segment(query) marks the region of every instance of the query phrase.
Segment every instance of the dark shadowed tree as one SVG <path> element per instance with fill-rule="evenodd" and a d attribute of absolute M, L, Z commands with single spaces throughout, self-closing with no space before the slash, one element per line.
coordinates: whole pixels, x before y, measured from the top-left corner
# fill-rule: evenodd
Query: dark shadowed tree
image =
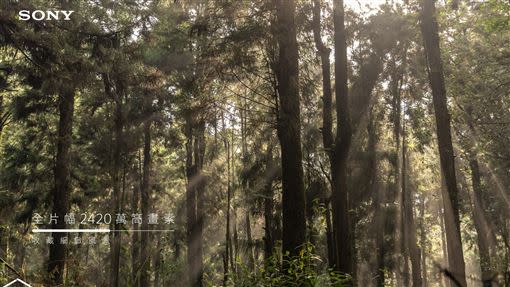
<path fill-rule="evenodd" d="M 278 125 L 277 130 L 281 148 L 282 178 L 283 239 L 282 246 L 284 254 L 288 252 L 290 256 L 297 256 L 306 239 L 305 197 L 304 188 L 302 162 L 299 85 L 298 60 L 298 47 L 296 38 L 295 5 L 295 0 L 276 0 L 277 20 L 277 36 L 279 48 L 279 53 L 277 73 L 279 106 Z"/>

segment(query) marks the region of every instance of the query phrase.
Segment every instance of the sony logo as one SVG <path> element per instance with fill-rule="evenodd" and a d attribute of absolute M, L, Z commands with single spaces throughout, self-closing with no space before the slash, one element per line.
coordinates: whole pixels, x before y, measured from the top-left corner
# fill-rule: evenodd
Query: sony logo
<path fill-rule="evenodd" d="M 26 21 L 32 19 L 36 21 L 51 20 L 70 20 L 70 18 L 71 14 L 75 12 L 73 11 L 58 10 L 52 11 L 35 10 L 33 11 L 26 10 L 22 10 L 18 12 L 19 20 Z"/>

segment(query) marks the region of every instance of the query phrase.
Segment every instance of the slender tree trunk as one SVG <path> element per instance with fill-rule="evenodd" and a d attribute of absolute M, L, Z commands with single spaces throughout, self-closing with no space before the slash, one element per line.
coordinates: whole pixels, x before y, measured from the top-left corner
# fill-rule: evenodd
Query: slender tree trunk
<path fill-rule="evenodd" d="M 409 259 L 409 255 L 408 236 L 406 229 L 407 229 L 405 218 L 402 222 L 402 227 L 401 232 L 402 230 L 400 241 L 401 239 L 401 249 L 402 253 L 401 255 L 403 264 L 402 273 L 402 282 L 403 286 L 410 286 L 410 280 Z"/>
<path fill-rule="evenodd" d="M 333 143 L 332 126 L 332 99 L 331 76 L 331 67 L 329 58 L 330 54 L 330 49 L 327 48 L 322 41 L 321 34 L 321 5 L 320 0 L 313 0 L 313 34 L 316 48 L 321 61 L 322 75 L 322 90 L 323 94 L 322 99 L 323 103 L 322 124 L 322 139 L 324 148 L 329 157 L 330 165 L 333 161 L 333 151 L 332 147 Z M 330 267 L 334 267 L 336 264 L 336 257 L 337 251 L 335 247 L 335 241 L 330 212 L 330 199 L 325 200 L 326 212 L 326 230 L 328 253 L 328 262 Z"/>
<path fill-rule="evenodd" d="M 54 175 L 55 183 L 55 188 L 53 194 L 53 201 L 52 214 L 58 215 L 58 220 L 52 224 L 52 229 L 66 229 L 66 224 L 63 218 L 69 209 L 69 201 L 71 190 L 70 165 L 71 157 L 72 131 L 74 108 L 74 89 L 65 89 L 64 87 L 59 96 L 59 115 L 56 162 Z M 66 248 L 64 244 L 61 244 L 61 238 L 68 235 L 64 233 L 53 233 L 52 236 L 54 240 L 55 244 L 50 245 L 49 258 L 47 268 L 49 275 L 49 282 L 53 285 L 62 285 L 64 280 L 64 270 L 66 258 Z"/>
<path fill-rule="evenodd" d="M 0 222 L 0 258 L 5 260 L 7 259 L 8 251 L 8 236 L 9 234 L 7 226 L 5 226 L 3 222 Z M 1 267 L 0 272 L 5 272 L 5 265 L 2 261 L 0 264 Z"/>
<path fill-rule="evenodd" d="M 367 171 L 365 175 L 367 179 L 366 192 L 370 194 L 373 198 L 373 208 L 374 212 L 373 223 L 373 229 L 375 236 L 374 244 L 375 250 L 375 268 L 374 276 L 377 287 L 384 286 L 385 275 L 384 272 L 384 256 L 385 252 L 384 239 L 384 229 L 386 213 L 382 207 L 385 201 L 384 193 L 381 192 L 378 177 L 378 166 L 377 145 L 378 139 L 376 123 L 374 119 L 374 109 L 371 109 L 369 115 L 367 130 L 368 137 L 367 150 L 368 157 L 367 162 Z"/>
<path fill-rule="evenodd" d="M 103 79 L 105 86 L 105 90 L 108 95 L 114 102 L 114 134 L 113 157 L 113 164 L 111 174 L 112 179 L 113 195 L 112 200 L 113 214 L 117 214 L 121 213 L 121 186 L 122 150 L 124 142 L 123 139 L 123 116 L 121 91 L 113 91 L 112 82 L 109 74 L 104 74 Z M 119 282 L 120 254 L 121 248 L 121 232 L 110 233 L 110 279 L 110 287 L 119 287 Z M 112 230 L 120 230 L 120 225 L 114 221 L 112 221 Z"/>
<path fill-rule="evenodd" d="M 131 271 L 132 281 L 133 287 L 140 287 L 139 276 L 138 270 L 139 270 L 140 247 L 139 238 L 139 232 L 133 231 L 132 237 L 131 264 Z M 133 188 L 133 192 L 131 200 L 131 210 L 132 214 L 138 213 L 139 203 L 139 193 L 141 193 L 141 177 L 142 179 L 141 170 L 141 155 L 138 151 L 138 161 L 136 169 L 137 178 L 137 182 L 135 184 Z"/>
<path fill-rule="evenodd" d="M 149 286 L 149 274 L 148 274 L 150 262 L 148 251 L 150 244 L 149 232 L 145 230 L 149 230 L 148 219 L 150 201 L 150 183 L 151 161 L 151 120 L 147 119 L 144 124 L 144 137 L 143 160 L 143 169 L 141 189 L 141 211 L 143 220 L 141 227 L 142 230 L 140 244 L 143 248 L 140 249 L 140 286 Z"/>
<path fill-rule="evenodd" d="M 399 67 L 397 63 L 398 62 L 397 55 L 395 55 L 391 64 L 392 70 L 390 85 L 390 89 L 392 97 L 393 121 L 393 134 L 395 141 L 395 155 L 392 162 L 394 183 L 393 188 L 393 193 L 398 203 L 395 209 L 395 217 L 396 227 L 393 234 L 395 242 L 394 255 L 397 263 L 395 270 L 398 286 L 410 286 L 409 259 L 409 255 L 407 243 L 406 220 L 405 206 L 406 202 L 405 184 L 403 178 L 402 166 L 403 161 L 401 149 L 401 138 L 402 130 L 401 119 L 402 115 L 401 108 L 402 103 L 401 96 L 401 88 L 403 77 L 403 68 Z"/>
<path fill-rule="evenodd" d="M 197 262 L 198 258 L 196 258 L 197 250 L 197 235 L 196 187 L 194 181 L 196 181 L 197 172 L 197 168 L 193 161 L 193 124 L 191 119 L 187 119 L 186 128 L 186 136 L 187 140 L 186 145 L 186 174 L 187 178 L 186 199 L 187 235 L 187 245 L 188 249 L 187 254 L 187 271 L 189 286 L 194 287 L 200 286 L 200 280 L 198 280 L 200 271 L 197 268 L 198 263 Z"/>
<path fill-rule="evenodd" d="M 234 204 L 233 217 L 233 255 L 232 259 L 231 264 L 233 270 L 232 271 L 237 273 L 238 269 L 237 262 L 238 264 L 239 256 L 239 239 L 237 225 L 238 220 L 237 219 L 237 206 L 238 205 Z"/>
<path fill-rule="evenodd" d="M 232 231 L 232 235 L 230 247 L 230 264 L 232 271 L 237 273 L 237 261 L 239 252 L 239 248 L 237 226 L 237 206 L 235 202 L 235 189 L 233 185 L 232 185 L 231 195 L 231 199 L 233 203 L 232 215 L 231 221 Z M 235 170 L 234 149 L 235 151 L 235 134 L 233 131 L 231 134 L 231 174 L 230 176 L 233 184 L 233 180 L 235 177 L 236 172 Z"/>
<path fill-rule="evenodd" d="M 384 237 L 385 236 L 386 216 L 386 211 L 383 206 L 386 202 L 384 194 L 382 189 L 377 191 L 376 199 L 374 203 L 375 207 L 374 211 L 375 217 L 375 224 L 376 232 L 375 236 L 376 238 L 375 242 L 376 248 L 376 264 L 375 287 L 381 287 L 385 286 L 385 265 L 384 260 L 386 252 Z"/>
<path fill-rule="evenodd" d="M 226 217 L 225 240 L 225 248 L 224 269 L 224 273 L 223 286 L 227 286 L 229 273 L 229 260 L 231 252 L 231 245 L 230 224 L 230 220 L 231 198 L 231 192 L 230 161 L 231 161 L 230 156 L 230 145 L 226 137 L 224 140 L 224 146 L 226 150 L 227 156 L 227 198 Z M 225 127 L 225 124 L 222 125 Z"/>
<path fill-rule="evenodd" d="M 155 278 L 154 279 L 154 287 L 158 287 L 161 286 L 161 271 L 162 273 L 161 267 L 163 258 L 162 257 L 162 250 L 163 250 L 161 246 L 161 237 L 157 237 L 156 251 L 153 262 Z"/>
<path fill-rule="evenodd" d="M 330 63 L 329 57 L 330 55 L 330 50 L 323 43 L 321 37 L 321 24 L 320 20 L 321 16 L 321 10 L 320 0 L 313 0 L 313 32 L 316 49 L 318 50 L 318 54 L 321 60 L 322 76 L 322 90 L 323 94 L 322 99 L 323 103 L 322 124 L 322 135 L 323 145 L 331 161 L 333 139 L 332 132 L 332 97 Z"/>
<path fill-rule="evenodd" d="M 425 198 L 423 197 L 421 198 L 420 211 L 420 233 L 421 257 L 422 263 L 421 261 L 422 271 L 422 279 L 423 277 L 422 283 L 422 287 L 427 287 L 428 285 L 428 277 L 426 260 L 427 256 L 427 247 L 426 249 L 427 243 L 426 229 L 425 220 Z"/>
<path fill-rule="evenodd" d="M 402 192 L 405 196 L 404 201 L 404 220 L 406 245 L 408 253 L 409 254 L 412 267 L 412 281 L 414 287 L 422 287 L 421 262 L 421 253 L 417 243 L 416 227 L 415 224 L 413 210 L 413 188 L 408 187 L 407 180 L 408 176 L 407 171 L 408 162 L 407 155 L 407 149 L 405 125 L 405 120 L 403 123 L 402 152 Z"/>
<path fill-rule="evenodd" d="M 295 0 L 277 0 L 278 40 L 279 44 L 278 81 L 279 109 L 278 123 L 278 135 L 281 147 L 282 169 L 282 197 L 283 231 L 282 249 L 284 254 L 288 253 L 291 257 L 299 255 L 299 251 L 306 240 L 305 196 L 304 189 L 302 161 L 300 118 L 300 106 L 298 64 L 298 47 L 296 38 L 295 11 Z"/>
<path fill-rule="evenodd" d="M 273 254 L 274 248 L 274 224 L 273 220 L 274 202 L 273 196 L 274 197 L 272 186 L 275 170 L 272 153 L 272 148 L 270 145 L 267 152 L 267 160 L 265 177 L 264 194 L 265 195 L 264 200 L 264 249 L 265 259 L 269 259 L 269 257 Z"/>
<path fill-rule="evenodd" d="M 251 229 L 251 223 L 249 213 L 248 211 L 245 215 L 245 222 L 246 228 L 248 256 L 248 268 L 253 272 L 255 272 L 255 257 L 253 247 L 253 241 Z"/>
<path fill-rule="evenodd" d="M 326 233 L 326 237 L 328 249 L 328 265 L 331 269 L 334 265 L 335 267 L 336 257 L 336 251 L 334 235 L 331 217 L 331 209 L 330 198 L 326 198 L 325 203 L 325 209 Z"/>
<path fill-rule="evenodd" d="M 188 274 L 189 286 L 194 287 L 203 287 L 203 230 L 204 210 L 203 204 L 205 188 L 205 178 L 201 173 L 203 165 L 203 158 L 205 151 L 205 122 L 194 119 L 193 115 L 187 115 L 186 132 L 187 139 L 186 146 L 186 171 L 188 183 L 186 192 L 187 234 L 187 238 L 188 252 L 187 256 L 188 266 Z"/>
<path fill-rule="evenodd" d="M 441 167 L 446 186 L 446 191 L 443 195 L 443 201 L 445 208 L 445 218 L 447 243 L 449 262 L 449 270 L 457 281 L 459 285 L 463 287 L 467 285 L 465 273 L 465 265 L 462 246 L 460 227 L 459 201 L 455 170 L 453 146 L 451 136 L 450 118 L 447 104 L 446 93 L 440 47 L 437 21 L 434 0 L 422 0 L 422 19 L 421 27 L 423 36 L 428 67 L 429 80 L 432 91 L 437 130 L 437 136 Z"/>
<path fill-rule="evenodd" d="M 473 192 L 473 216 L 476 232 L 477 230 L 477 242 L 480 259 L 480 264 L 482 279 L 482 281 L 491 280 L 492 275 L 489 244 L 489 233 L 491 232 L 489 229 L 483 213 L 484 211 L 482 205 L 482 189 L 479 165 L 477 159 L 472 156 L 469 163 L 471 171 L 471 175 Z"/>
<path fill-rule="evenodd" d="M 204 268 L 203 263 L 203 232 L 205 216 L 204 202 L 205 198 L 206 180 L 205 176 L 202 172 L 204 162 L 205 148 L 205 122 L 201 120 L 198 124 L 197 131 L 197 137 L 195 142 L 195 146 L 194 155 L 197 168 L 198 181 L 197 184 L 197 245 L 197 251 L 196 255 L 197 259 L 197 268 L 199 276 L 198 275 L 199 282 L 196 286 L 203 286 L 203 272 Z"/>
<path fill-rule="evenodd" d="M 335 270 L 353 276 L 355 275 L 352 269 L 353 258 L 352 254 L 353 246 L 353 235 L 349 217 L 347 174 L 347 164 L 349 152 L 351 144 L 352 132 L 350 121 L 347 79 L 348 75 L 347 50 L 343 0 L 333 0 L 334 10 L 333 14 L 334 18 L 335 67 L 337 127 L 335 144 L 332 165 L 332 180 L 333 184 L 332 197 L 333 221 L 333 228 L 335 240 L 335 245 L 337 248 L 336 262 Z"/>
<path fill-rule="evenodd" d="M 255 270 L 255 262 L 253 246 L 253 241 L 251 232 L 250 211 L 250 202 L 245 202 L 246 209 L 244 221 L 245 221 L 246 237 L 246 249 L 248 260 L 247 265 L 248 269 L 254 272 Z M 242 160 L 243 168 L 246 169 L 246 161 L 248 154 L 247 142 L 246 131 L 247 133 L 246 127 L 247 123 L 246 112 L 247 107 L 245 98 L 242 104 L 242 109 L 240 109 L 241 131 L 241 138 Z M 246 195 L 251 184 L 248 182 L 244 182 L 243 188 Z"/>
<path fill-rule="evenodd" d="M 491 257 L 496 256 L 497 251 L 496 244 L 496 239 L 494 233 L 486 216 L 485 207 L 483 196 L 484 192 L 482 185 L 482 177 L 476 151 L 476 147 L 472 143 L 468 143 L 469 166 L 471 171 L 472 197 L 473 204 L 472 209 L 475 228 L 477 232 L 477 242 L 480 260 L 480 264 L 482 280 L 485 284 L 490 284 L 494 272 Z M 466 109 L 465 117 L 467 124 L 472 136 L 476 135 L 476 131 L 472 119 L 472 107 L 468 105 Z"/>
<path fill-rule="evenodd" d="M 441 237 L 441 244 L 443 256 L 443 264 L 444 266 L 448 266 L 448 255 L 446 235 L 445 224 L 445 215 L 443 211 L 443 209 L 440 204 L 440 206 L 438 209 L 438 214 L 440 219 Z M 441 272 L 441 277 L 443 282 L 443 286 L 445 287 L 449 287 L 451 286 L 450 282 L 447 277 L 443 274 Z M 444 186 L 444 181 L 442 181 L 442 185 L 441 190 L 443 190 L 447 187 Z M 442 201 L 441 199 L 441 203 L 442 205 Z"/>
<path fill-rule="evenodd" d="M 272 198 L 265 198 L 264 201 L 264 219 L 265 223 L 264 230 L 264 258 L 267 259 L 273 254 L 274 247 L 273 228 L 273 202 Z M 271 188 L 265 187 L 265 193 L 267 197 L 272 194 Z"/>

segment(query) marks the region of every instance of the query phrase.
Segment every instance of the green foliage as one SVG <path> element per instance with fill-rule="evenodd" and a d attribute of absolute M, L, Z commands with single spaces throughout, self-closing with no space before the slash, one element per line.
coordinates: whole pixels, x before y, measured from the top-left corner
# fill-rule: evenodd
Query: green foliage
<path fill-rule="evenodd" d="M 496 0 L 490 0 L 482 3 L 480 8 L 486 12 L 490 14 L 491 17 L 486 17 L 482 19 L 482 24 L 484 29 L 486 33 L 499 33 L 508 31 L 510 27 L 510 19 L 509 15 L 510 9 L 510 4 L 508 1 Z"/>
<path fill-rule="evenodd" d="M 318 270 L 318 266 L 321 260 L 314 252 L 314 246 L 310 244 L 306 244 L 297 258 L 287 258 L 282 260 L 276 255 L 271 256 L 260 270 L 254 272 L 244 265 L 240 266 L 240 272 L 232 274 L 231 282 L 232 286 L 241 287 L 266 287 L 289 286 L 314 287 L 339 287 L 346 286 L 351 277 L 342 275 L 330 270 Z"/>

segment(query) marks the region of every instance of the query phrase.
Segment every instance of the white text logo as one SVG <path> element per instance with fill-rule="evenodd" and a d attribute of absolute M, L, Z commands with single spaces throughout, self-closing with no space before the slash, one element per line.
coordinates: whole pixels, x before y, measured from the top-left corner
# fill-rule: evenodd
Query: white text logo
<path fill-rule="evenodd" d="M 35 10 L 31 12 L 32 11 L 26 10 L 21 10 L 18 14 L 20 20 L 25 21 L 32 19 L 36 21 L 51 20 L 66 20 L 66 21 L 70 20 L 70 16 L 75 12 L 73 11 L 57 10 L 51 11 Z"/>

